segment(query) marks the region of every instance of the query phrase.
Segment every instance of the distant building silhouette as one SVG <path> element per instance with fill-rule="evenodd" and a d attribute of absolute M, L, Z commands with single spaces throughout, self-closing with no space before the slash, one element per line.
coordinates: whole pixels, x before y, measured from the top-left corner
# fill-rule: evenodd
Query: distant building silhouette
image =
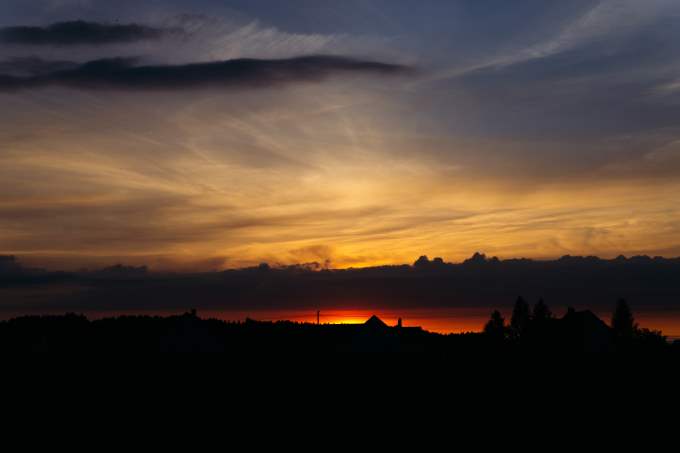
<path fill-rule="evenodd" d="M 384 329 L 388 327 L 387 324 L 378 317 L 376 315 L 372 315 L 364 324 L 364 326 L 373 329 Z"/>
<path fill-rule="evenodd" d="M 269 354 L 273 351 L 283 354 L 304 352 L 316 355 L 331 352 L 418 352 L 486 354 L 521 352 L 537 353 L 536 357 L 547 357 L 551 354 L 626 352 L 633 353 L 643 352 L 673 354 L 676 362 L 680 351 L 680 345 L 677 341 L 672 345 L 658 332 L 641 329 L 624 349 L 617 341 L 612 329 L 591 312 L 571 310 L 562 318 L 544 321 L 537 330 L 530 328 L 524 332 L 521 341 L 504 334 L 505 324 L 499 312 L 494 312 L 490 329 L 485 329 L 485 333 L 472 333 L 444 335 L 425 331 L 418 327 L 387 326 L 378 316 L 372 316 L 363 324 L 328 324 L 310 329 L 310 324 L 287 321 L 265 321 L 227 322 L 214 319 L 200 319 L 193 311 L 176 316 L 124 316 L 89 321 L 84 315 L 68 314 L 61 316 L 28 316 L 0 322 L 0 352 L 24 352 L 77 351 L 92 354 L 126 351 L 145 352 L 189 352 L 194 351 L 260 354 Z"/>
<path fill-rule="evenodd" d="M 571 309 L 567 313 L 560 321 L 563 339 L 575 350 L 586 352 L 611 352 L 616 348 L 613 341 L 612 330 L 607 325 L 590 310 L 578 311 Z"/>

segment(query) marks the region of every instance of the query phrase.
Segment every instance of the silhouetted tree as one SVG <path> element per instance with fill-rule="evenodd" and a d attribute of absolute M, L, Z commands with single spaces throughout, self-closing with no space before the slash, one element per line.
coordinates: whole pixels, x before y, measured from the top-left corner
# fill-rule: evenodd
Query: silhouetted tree
<path fill-rule="evenodd" d="M 552 313 L 542 298 L 534 305 L 533 312 L 533 320 L 539 323 L 544 322 L 552 318 Z"/>
<path fill-rule="evenodd" d="M 666 336 L 664 336 L 660 330 L 651 330 L 647 328 L 641 328 L 636 330 L 636 341 L 641 349 L 644 351 L 663 351 L 669 347 Z"/>
<path fill-rule="evenodd" d="M 505 320 L 499 311 L 495 310 L 492 314 L 490 319 L 487 323 L 484 328 L 484 333 L 494 340 L 501 341 L 505 338 L 506 327 L 505 324 Z"/>
<path fill-rule="evenodd" d="M 634 337 L 637 327 L 633 315 L 629 306 L 624 299 L 619 299 L 612 317 L 612 323 L 611 323 L 613 331 L 616 337 L 622 339 L 631 339 Z"/>
<path fill-rule="evenodd" d="M 61 316 L 28 316 L 0 321 L 0 354 L 34 352 L 81 352 L 91 356 L 108 352 L 216 352 L 258 354 L 310 353 L 315 357 L 332 351 L 343 352 L 398 351 L 495 353 L 500 352 L 529 352 L 546 357 L 551 354 L 580 351 L 624 352 L 633 353 L 672 353 L 675 363 L 680 355 L 680 341 L 671 347 L 660 332 L 637 327 L 631 340 L 617 340 L 614 349 L 610 329 L 590 311 L 577 312 L 572 309 L 566 317 L 546 323 L 541 329 L 532 329 L 536 323 L 532 322 L 521 342 L 512 343 L 506 341 L 510 332 L 500 312 L 494 311 L 484 329 L 485 334 L 473 333 L 443 335 L 406 327 L 399 328 L 387 326 L 377 318 L 365 324 L 334 326 L 282 321 L 275 322 L 267 321 L 226 322 L 215 319 L 201 319 L 196 312 L 173 316 L 123 316 L 90 321 L 84 315 L 68 314 Z"/>
<path fill-rule="evenodd" d="M 514 306 L 510 325 L 513 335 L 518 338 L 525 332 L 531 319 L 529 304 L 521 297 L 518 297 Z"/>

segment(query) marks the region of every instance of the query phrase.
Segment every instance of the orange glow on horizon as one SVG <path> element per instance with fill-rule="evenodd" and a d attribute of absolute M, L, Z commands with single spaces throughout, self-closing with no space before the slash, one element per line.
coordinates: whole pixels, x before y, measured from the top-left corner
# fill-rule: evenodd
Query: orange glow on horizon
<path fill-rule="evenodd" d="M 363 324 L 374 314 L 389 326 L 396 326 L 398 319 L 402 318 L 403 327 L 420 327 L 429 332 L 445 334 L 454 334 L 470 332 L 481 332 L 493 309 L 489 307 L 473 308 L 371 309 L 334 309 L 322 310 L 320 314 L 321 325 Z M 244 322 L 247 318 L 259 321 L 290 321 L 300 323 L 317 324 L 317 313 L 314 309 L 263 310 L 199 310 L 198 315 L 204 319 L 212 318 L 230 322 Z M 671 340 L 680 339 L 680 310 L 672 310 L 660 311 L 650 310 L 634 312 L 636 321 L 641 327 L 660 331 Z M 85 309 L 84 314 L 91 319 L 97 319 L 127 315 L 170 316 L 183 314 L 185 311 L 165 310 L 137 310 L 133 312 L 103 311 L 89 312 Z M 605 322 L 609 324 L 611 313 L 604 311 L 594 311 Z M 509 322 L 512 309 L 507 307 L 501 311 L 507 322 Z M 4 319 L 22 315 L 24 313 L 5 313 Z M 60 310 L 51 313 L 48 309 L 40 314 L 64 314 Z M 557 309 L 553 312 L 558 317 L 562 316 L 564 310 Z"/>
<path fill-rule="evenodd" d="M 320 310 L 320 323 L 328 325 L 351 324 L 362 324 L 374 315 L 378 317 L 389 326 L 396 326 L 399 318 L 401 318 L 403 327 L 421 327 L 427 331 L 446 334 L 451 333 L 477 332 L 481 331 L 489 316 L 490 312 L 487 308 L 475 309 L 460 308 L 456 309 L 353 309 L 338 309 Z M 290 321 L 304 323 L 316 324 L 317 320 L 316 310 L 259 310 L 250 312 L 242 311 L 218 311 L 202 312 L 204 316 L 233 321 L 241 321 L 247 318 L 262 321 Z"/>
<path fill-rule="evenodd" d="M 336 309 L 322 310 L 320 314 L 320 323 L 333 325 L 346 324 L 363 324 L 374 314 L 389 326 L 396 326 L 400 317 L 404 327 L 421 327 L 426 331 L 444 334 L 454 334 L 470 332 L 481 332 L 490 315 L 492 309 L 485 307 L 473 308 L 392 309 Z M 242 321 L 248 318 L 260 321 L 289 321 L 316 324 L 316 310 L 292 310 L 221 311 L 203 311 L 198 314 L 204 317 L 212 317 L 229 321 Z M 659 330 L 670 339 L 680 339 L 680 311 L 669 313 L 651 311 L 635 313 L 636 320 L 641 327 Z M 608 324 L 612 313 L 597 310 L 595 314 Z M 508 323 L 511 316 L 511 308 L 501 310 Z M 555 310 L 555 316 L 562 316 L 564 310 Z"/>

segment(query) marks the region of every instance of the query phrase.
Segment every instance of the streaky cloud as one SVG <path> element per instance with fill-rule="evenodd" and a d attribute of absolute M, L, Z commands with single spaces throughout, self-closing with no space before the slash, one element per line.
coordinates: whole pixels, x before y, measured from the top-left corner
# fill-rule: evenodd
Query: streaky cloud
<path fill-rule="evenodd" d="M 36 56 L 28 57 L 15 57 L 0 62 L 0 74 L 6 75 L 27 76 L 33 76 L 74 69 L 80 65 L 76 62 L 64 60 L 46 60 Z"/>
<path fill-rule="evenodd" d="M 97 60 L 85 63 L 71 69 L 55 71 L 38 75 L 20 76 L 5 74 L 0 76 L 0 91 L 13 92 L 55 86 L 94 90 L 175 90 L 200 88 L 235 89 L 263 88 L 302 82 L 318 82 L 332 76 L 355 74 L 386 76 L 407 74 L 413 72 L 413 68 L 403 65 L 356 59 L 347 57 L 318 55 L 284 59 L 240 59 L 203 63 L 196 63 L 181 65 L 136 65 L 137 60 L 133 58 L 118 58 Z"/>
<path fill-rule="evenodd" d="M 91 22 L 79 20 L 55 23 L 45 27 L 33 26 L 13 26 L 0 29 L 0 43 L 40 46 L 104 45 L 115 43 L 128 43 L 146 40 L 159 39 L 168 34 L 180 32 L 182 30 L 158 28 L 139 24 L 115 24 Z"/>

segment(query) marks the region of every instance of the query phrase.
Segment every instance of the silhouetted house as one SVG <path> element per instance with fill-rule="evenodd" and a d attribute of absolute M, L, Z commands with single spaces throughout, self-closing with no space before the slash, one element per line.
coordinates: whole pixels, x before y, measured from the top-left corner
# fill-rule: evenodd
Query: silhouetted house
<path fill-rule="evenodd" d="M 377 316 L 373 315 L 363 325 L 356 325 L 356 330 L 352 337 L 351 341 L 350 350 L 354 352 L 395 352 L 400 350 L 400 342 L 395 328 L 389 326 Z"/>
<path fill-rule="evenodd" d="M 373 314 L 364 324 L 364 326 L 368 328 L 377 330 L 384 329 L 388 327 L 386 323 L 381 320 L 381 319 L 374 315 Z"/>
<path fill-rule="evenodd" d="M 559 321 L 559 329 L 560 339 L 563 346 L 568 349 L 580 352 L 591 352 L 595 353 L 606 352 L 611 352 L 615 349 L 611 328 L 592 312 L 588 310 L 582 311 L 576 311 L 572 309 Z"/>
<path fill-rule="evenodd" d="M 397 326 L 389 326 L 377 316 L 373 315 L 363 324 L 364 329 L 375 333 L 386 334 L 404 334 L 418 332 L 422 332 L 423 330 L 421 326 L 405 327 L 404 328 L 402 318 L 398 318 Z"/>

